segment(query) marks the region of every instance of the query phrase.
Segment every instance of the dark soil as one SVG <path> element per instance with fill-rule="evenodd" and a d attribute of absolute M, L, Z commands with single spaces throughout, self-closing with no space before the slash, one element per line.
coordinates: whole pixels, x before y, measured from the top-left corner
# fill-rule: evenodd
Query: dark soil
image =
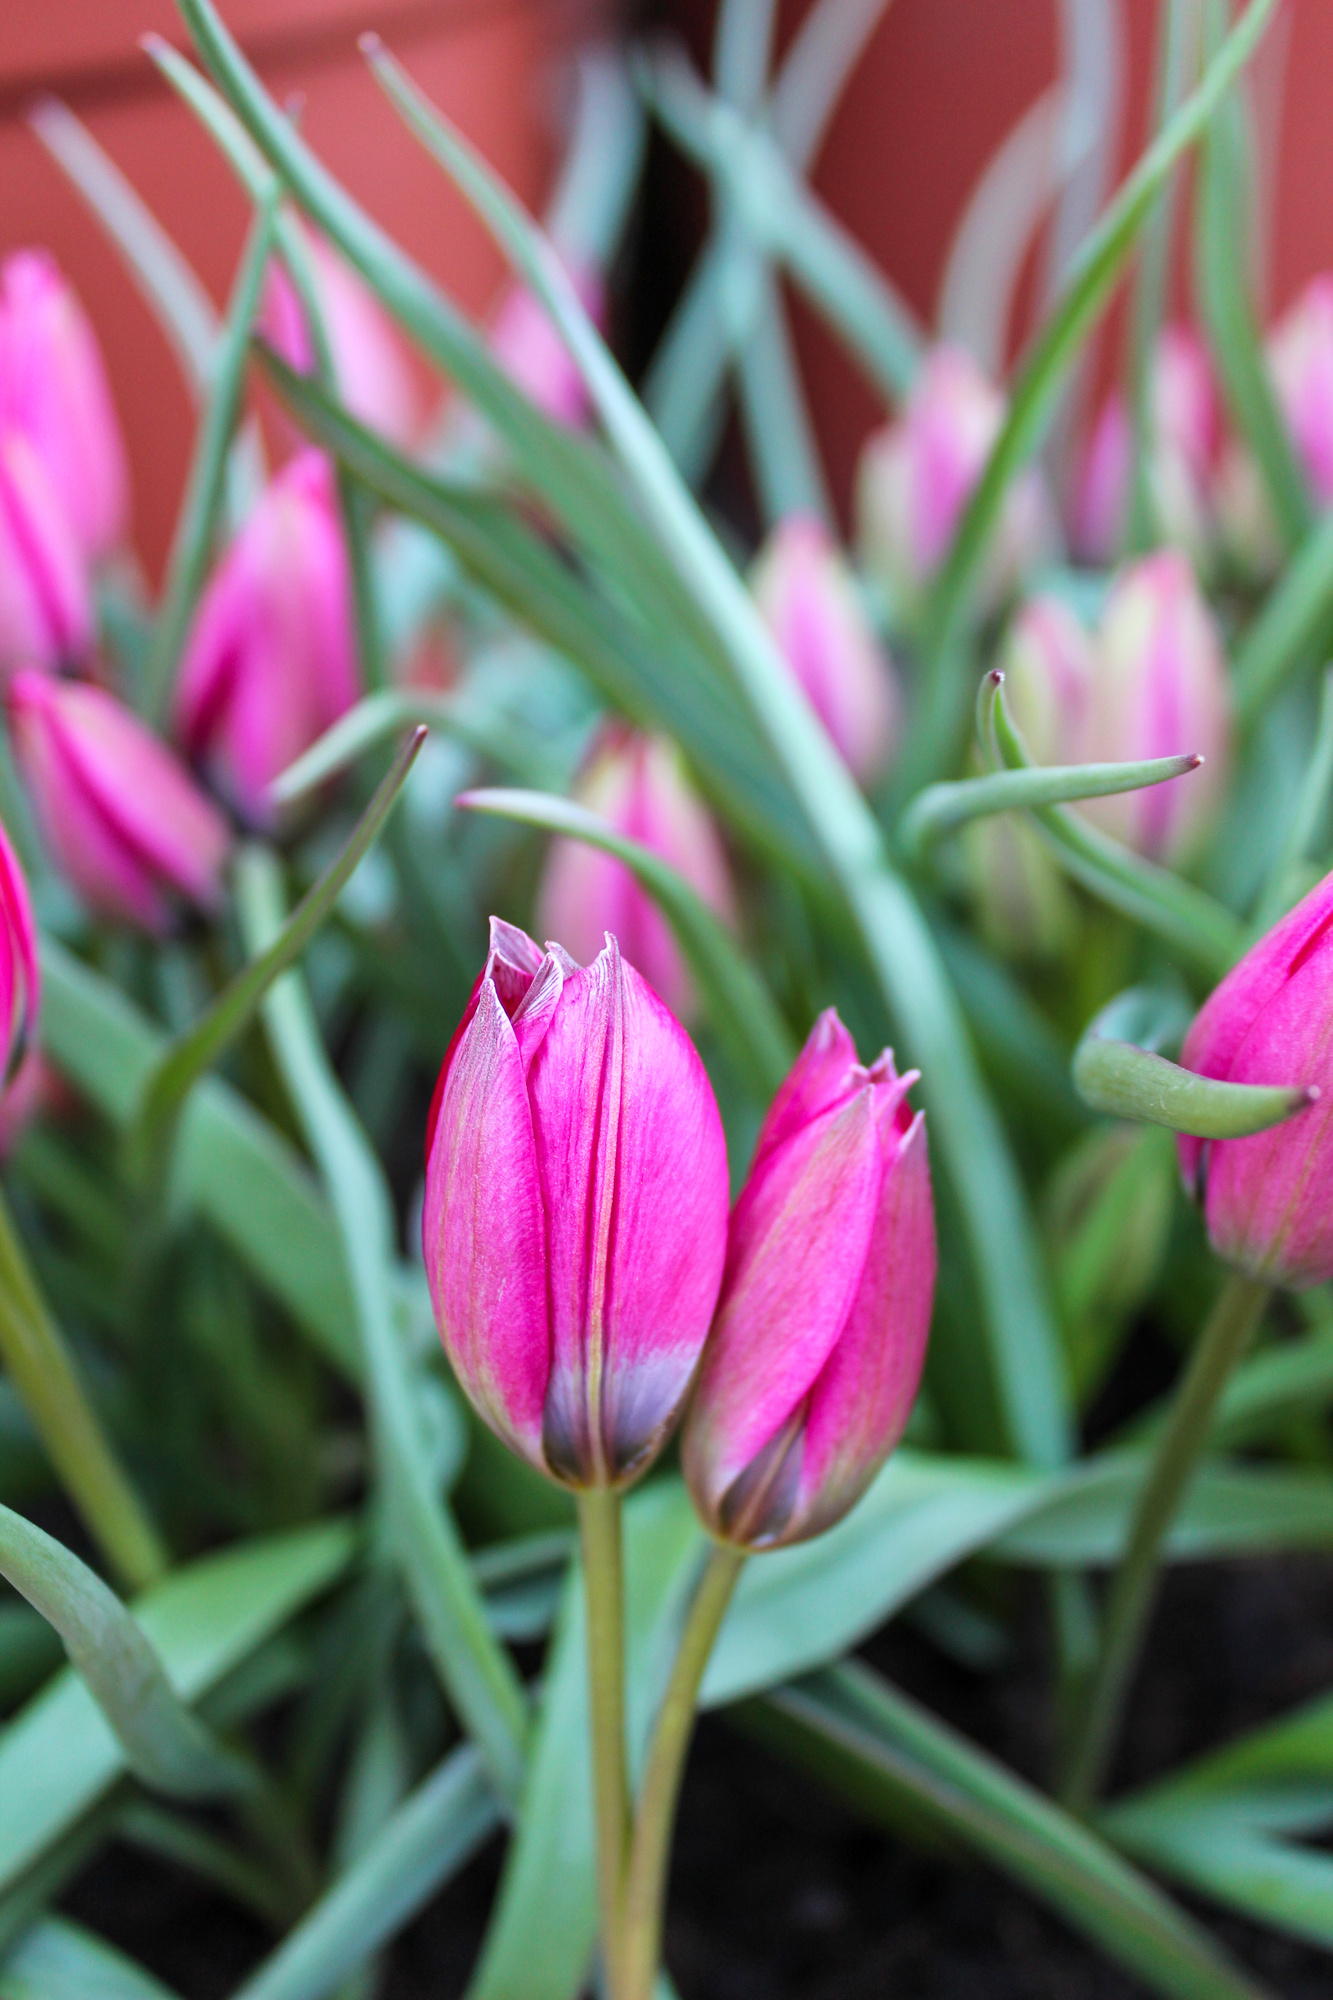
<path fill-rule="evenodd" d="M 673 1877 L 667 1953 L 683 2000 L 1059 2000 L 1139 2000 L 1145 1990 L 1003 1876 L 921 1854 L 875 1827 L 721 1718 L 708 1718 L 698 1732 L 685 1789 Z M 1172 1576 L 1155 1627 L 1149 1658 L 1133 1700 L 1119 1783 L 1139 1783 L 1333 1685 L 1333 1564 L 1312 1558 L 1199 1567 Z M 184 1876 L 118 1848 L 92 1867 L 65 1899 L 65 1907 L 139 1958 L 188 2000 L 223 2000 L 268 1947 L 263 1932 Z M 1022 1643 L 1004 1672 L 983 1676 L 959 1668 L 900 1625 L 880 1636 L 867 1651 L 879 1668 L 1025 1774 L 1040 1779 L 1048 1750 L 1041 1602 L 1035 1590 L 1018 1622 Z M 464 1991 L 500 1868 L 497 1840 L 399 1940 L 391 1955 L 384 2000 L 450 2000 Z M 1328 2000 L 1333 1984 L 1330 1956 L 1195 1905 L 1237 1956 L 1283 2000 Z"/>

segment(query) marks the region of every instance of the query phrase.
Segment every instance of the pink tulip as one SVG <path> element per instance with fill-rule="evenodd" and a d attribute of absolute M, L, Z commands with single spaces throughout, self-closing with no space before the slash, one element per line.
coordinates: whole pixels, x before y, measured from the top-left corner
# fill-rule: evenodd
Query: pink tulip
<path fill-rule="evenodd" d="M 1323 273 L 1315 277 L 1270 334 L 1266 346 L 1277 395 L 1318 504 L 1323 508 L 1333 504 L 1333 273 Z"/>
<path fill-rule="evenodd" d="M 1106 401 L 1092 426 L 1076 477 L 1070 538 L 1073 553 L 1081 563 L 1106 568 L 1120 556 L 1125 544 L 1133 463 L 1133 432 L 1124 396 L 1115 391 Z"/>
<path fill-rule="evenodd" d="M 1318 1091 L 1318 1100 L 1286 1122 L 1249 1137 L 1210 1142 L 1182 1135 L 1178 1143 L 1184 1179 L 1202 1204 L 1210 1241 L 1219 1255 L 1254 1276 L 1297 1290 L 1333 1279 L 1333 877 L 1331 873 L 1253 947 L 1222 981 L 1198 1014 L 1185 1040 L 1181 1062 L 1196 1073 L 1237 1083 L 1304 1086 Z"/>
<path fill-rule="evenodd" d="M 928 356 L 914 382 L 901 419 L 873 434 L 864 447 L 857 477 L 858 538 L 866 568 L 882 576 L 910 608 L 944 559 L 967 503 L 980 478 L 1004 418 L 1006 401 L 965 350 L 941 345 Z M 987 595 L 993 599 L 1011 588 L 1016 578 L 1049 550 L 1053 536 L 1049 501 L 1039 473 L 1031 468 L 1013 482 L 1006 497 L 987 582 Z"/>
<path fill-rule="evenodd" d="M 418 390 L 403 346 L 383 307 L 356 272 L 318 234 L 304 232 L 311 277 L 341 399 L 354 417 L 400 446 L 410 445 L 418 433 L 420 418 Z M 270 263 L 258 325 L 262 334 L 295 371 L 313 373 L 316 353 L 299 294 L 285 267 L 276 261 Z"/>
<path fill-rule="evenodd" d="M 1096 668 L 1093 640 L 1067 603 L 1049 594 L 1038 594 L 1025 603 L 1009 624 L 1000 662 L 1006 677 L 1006 692 L 1013 716 L 1036 763 L 1060 764 L 1084 761 L 1083 746 Z"/>
<path fill-rule="evenodd" d="M 236 537 L 202 597 L 185 648 L 175 700 L 176 726 L 189 755 L 204 764 L 218 788 L 250 823 L 266 827 L 274 817 L 269 792 L 273 780 L 352 705 L 358 696 L 349 568 L 336 505 L 332 467 L 321 454 L 305 450 L 275 478 Z"/>
<path fill-rule="evenodd" d="M 4 1087 L 14 1083 L 27 1065 L 20 1060 L 35 1031 L 40 1005 L 40 975 L 36 931 L 27 885 L 19 860 L 4 830 L 0 827 L 0 1064 L 1 1113 L 14 1092 Z"/>
<path fill-rule="evenodd" d="M 1101 624 L 1086 736 L 1086 755 L 1092 761 L 1131 761 L 1187 753 L 1202 755 L 1203 767 L 1189 774 L 1146 789 L 1088 801 L 1079 808 L 1092 821 L 1152 860 L 1175 861 L 1188 856 L 1226 788 L 1231 729 L 1228 677 L 1219 635 L 1184 554 L 1166 549 L 1125 568 L 1112 589 Z"/>
<path fill-rule="evenodd" d="M 24 663 L 53 668 L 61 659 L 76 659 L 89 649 L 93 634 L 92 603 L 85 561 L 54 490 L 28 436 L 14 428 L 0 432 L 0 681 Z"/>
<path fill-rule="evenodd" d="M 128 525 L 129 481 L 124 444 L 96 338 L 80 304 L 51 257 L 42 251 L 18 251 L 6 259 L 0 274 L 0 422 L 23 431 L 40 460 L 80 548 L 88 559 L 103 556 L 123 539 Z"/>
<path fill-rule="evenodd" d="M 160 933 L 169 928 L 179 898 L 211 910 L 221 901 L 220 875 L 231 842 L 227 823 L 198 789 L 169 750 L 103 689 L 26 670 L 14 677 L 8 696 L 13 748 L 46 843 L 59 868 L 94 911 Z"/>
<path fill-rule="evenodd" d="M 932 1305 L 937 1254 L 924 1116 L 912 1113 L 905 1097 L 916 1073 L 897 1077 L 889 1050 L 866 1070 L 835 1011 L 822 1014 L 761 1128 L 751 1172 L 733 1212 L 721 1299 L 684 1432 L 683 1467 L 694 1502 L 711 1533 L 747 1547 L 763 1547 L 804 1539 L 832 1526 L 857 1502 L 903 1431 L 921 1375 Z"/>
<path fill-rule="evenodd" d="M 1220 407 L 1207 349 L 1193 328 L 1179 323 L 1163 329 L 1154 354 L 1150 398 L 1151 433 L 1147 469 L 1149 495 L 1160 534 L 1200 558 L 1207 550 L 1222 434 Z M 1123 552 L 1128 524 L 1133 453 L 1131 424 L 1123 396 L 1117 391 L 1108 398 L 1090 436 L 1076 490 L 1072 536 L 1075 553 L 1085 562 L 1107 567 Z"/>
<path fill-rule="evenodd" d="M 591 405 L 583 379 L 553 321 L 535 296 L 523 287 L 515 286 L 504 297 L 490 332 L 490 346 L 497 361 L 528 398 L 552 420 L 574 429 L 586 423 Z M 586 308 L 595 320 L 601 321 L 604 310 L 603 286 L 595 270 L 575 270 L 570 273 Z"/>
<path fill-rule="evenodd" d="M 776 526 L 760 553 L 750 579 L 756 602 L 780 649 L 842 757 L 858 780 L 865 784 L 882 773 L 891 753 L 899 704 L 893 666 L 868 621 L 849 568 L 828 533 L 815 518 L 792 514 Z"/>
<path fill-rule="evenodd" d="M 442 1068 L 428 1135 L 423 1247 L 437 1321 L 453 1370 L 481 1416 L 521 1457 L 557 1481 L 575 1486 L 623 1484 L 642 1471 L 662 1445 L 692 1378 L 716 1300 L 726 1248 L 727 1164 L 720 1118 L 706 1074 L 688 1037 L 609 937 L 594 962 L 581 970 L 557 944 L 542 952 L 523 932 L 493 919 L 489 958 Z"/>
<path fill-rule="evenodd" d="M 710 909 L 730 923 L 735 913 L 728 864 L 714 823 L 686 777 L 678 752 L 670 742 L 614 727 L 605 734 L 575 792 L 579 802 L 608 821 L 618 833 L 645 846 L 678 871 Z M 689 1020 L 697 1003 L 692 984 L 672 931 L 661 912 L 624 862 L 581 841 L 558 838 L 552 842 L 537 899 L 540 927 L 545 934 L 563 939 L 573 958 L 584 963 L 594 958 L 607 931 L 617 938 L 620 950 L 678 1018 Z"/>

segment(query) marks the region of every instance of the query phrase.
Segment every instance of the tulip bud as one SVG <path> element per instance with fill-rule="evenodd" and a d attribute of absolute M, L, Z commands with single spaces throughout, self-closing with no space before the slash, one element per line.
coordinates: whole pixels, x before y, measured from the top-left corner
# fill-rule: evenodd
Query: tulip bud
<path fill-rule="evenodd" d="M 823 1013 L 761 1128 L 751 1172 L 733 1212 L 721 1298 L 683 1438 L 683 1468 L 697 1510 L 714 1536 L 754 1549 L 803 1539 L 831 1527 L 855 1504 L 902 1433 L 918 1386 L 927 1340 L 936 1268 L 934 1219 L 923 1113 L 913 1116 L 905 1096 L 916 1073 L 898 1078 L 888 1050 L 867 1070 L 835 1011 Z"/>
<path fill-rule="evenodd" d="M 1165 327 L 1156 345 L 1151 369 L 1147 474 L 1148 494 L 1158 534 L 1201 561 L 1208 555 L 1213 535 L 1212 509 L 1222 431 L 1219 403 L 1206 348 L 1196 332 L 1185 324 Z M 1114 562 L 1123 551 L 1128 523 L 1133 456 L 1132 430 L 1124 399 L 1117 391 L 1107 400 L 1091 434 L 1077 486 L 1072 541 L 1079 559 L 1102 567 Z"/>
<path fill-rule="evenodd" d="M 419 400 L 411 367 L 392 321 L 356 271 L 314 231 L 304 231 L 308 264 L 340 398 L 354 417 L 400 446 L 411 444 L 419 429 Z M 314 345 L 298 291 L 285 267 L 276 260 L 269 264 L 258 328 L 271 345 L 298 373 L 311 374 L 315 367 Z"/>
<path fill-rule="evenodd" d="M 1277 395 L 1318 505 L 1326 507 L 1333 503 L 1333 274 L 1323 273 L 1315 277 L 1270 334 L 1265 347 Z"/>
<path fill-rule="evenodd" d="M 1176 861 L 1188 856 L 1226 787 L 1231 727 L 1228 679 L 1218 632 L 1185 556 L 1166 549 L 1124 569 L 1110 593 L 1100 629 L 1086 736 L 1086 755 L 1092 761 L 1132 761 L 1188 753 L 1201 754 L 1204 766 L 1194 772 L 1145 789 L 1083 802 L 1079 808 L 1088 818 L 1151 860 Z"/>
<path fill-rule="evenodd" d="M 220 874 L 231 842 L 228 826 L 213 804 L 198 790 L 171 752 L 107 692 L 93 685 L 61 680 L 27 669 L 14 678 L 8 696 L 13 748 L 46 844 L 58 866 L 93 910 L 158 933 L 169 928 L 178 897 L 210 910 L 221 900 Z"/>
<path fill-rule="evenodd" d="M 4 830 L 0 826 L 0 1041 L 0 1090 L 13 1081 L 26 1065 L 20 1060 L 35 1031 L 40 1003 L 40 975 L 36 932 L 27 885 L 19 860 Z M 0 1111 L 8 1100 L 9 1092 L 0 1102 Z"/>
<path fill-rule="evenodd" d="M 184 651 L 175 701 L 175 725 L 190 756 L 202 762 L 218 788 L 250 823 L 266 827 L 274 816 L 269 794 L 272 781 L 350 707 L 358 695 L 349 570 L 329 461 L 316 451 L 303 451 L 275 478 L 232 543 L 201 599 Z"/>
<path fill-rule="evenodd" d="M 1010 622 L 1000 659 L 1010 710 L 1036 763 L 1061 764 L 1083 761 L 1083 743 L 1096 669 L 1093 640 L 1066 602 L 1047 593 L 1030 598 Z"/>
<path fill-rule="evenodd" d="M 842 758 L 860 782 L 867 783 L 882 773 L 891 753 L 898 705 L 896 681 L 890 659 L 870 626 L 849 567 L 821 523 L 812 517 L 791 514 L 774 528 L 751 571 L 751 585 L 760 613 Z"/>
<path fill-rule="evenodd" d="M 1108 397 L 1092 426 L 1076 477 L 1070 537 L 1073 553 L 1080 562 L 1097 567 L 1109 567 L 1123 552 L 1128 521 L 1130 487 L 1133 465 L 1133 432 L 1124 398 L 1117 391 Z"/>
<path fill-rule="evenodd" d="M 577 801 L 606 819 L 618 833 L 650 849 L 680 873 L 707 906 L 727 922 L 734 920 L 734 903 L 728 864 L 714 823 L 690 784 L 674 744 L 614 727 L 605 733 L 576 790 Z M 552 841 L 537 898 L 540 929 L 563 940 L 577 962 L 593 960 L 607 931 L 617 938 L 619 949 L 678 1018 L 690 1019 L 696 1004 L 692 983 L 672 931 L 657 905 L 622 861 L 581 841 L 559 838 Z"/>
<path fill-rule="evenodd" d="M 866 569 L 883 577 L 909 611 L 943 560 L 1004 419 L 1005 401 L 966 351 L 942 345 L 927 357 L 912 387 L 901 419 L 871 436 L 862 451 L 856 490 L 858 541 Z M 1006 593 L 1024 570 L 1049 551 L 1055 538 L 1049 500 L 1039 473 L 1032 467 L 1013 481 L 1005 499 L 986 581 L 986 597 L 991 603 Z"/>
<path fill-rule="evenodd" d="M 527 289 L 516 285 L 505 295 L 491 329 L 490 346 L 496 360 L 527 397 L 553 421 L 574 429 L 585 424 L 591 405 L 584 381 L 558 330 L 542 303 Z M 603 286 L 595 270 L 572 270 L 571 277 L 590 315 L 600 322 L 604 309 Z"/>
<path fill-rule="evenodd" d="M 1177 1143 L 1186 1184 L 1201 1202 L 1210 1241 L 1218 1255 L 1255 1277 L 1297 1290 L 1333 1279 L 1333 877 L 1331 873 L 1254 946 L 1222 981 L 1197 1015 L 1180 1055 L 1183 1066 L 1202 1075 L 1236 1083 L 1303 1086 L 1318 1093 L 1318 1100 L 1282 1124 L 1245 1138 L 1207 1141 L 1182 1135 Z"/>
<path fill-rule="evenodd" d="M 5 260 L 0 278 L 0 421 L 24 432 L 40 461 L 80 548 L 87 559 L 103 556 L 123 539 L 127 527 L 129 482 L 124 444 L 96 338 L 76 297 L 51 258 L 43 252 L 19 251 Z"/>
<path fill-rule="evenodd" d="M 45 471 L 28 437 L 16 429 L 0 432 L 0 681 L 24 663 L 53 668 L 61 659 L 75 659 L 88 650 L 93 636 L 92 604 L 84 558 Z"/>
<path fill-rule="evenodd" d="M 428 1133 L 423 1249 L 436 1317 L 453 1370 L 481 1416 L 513 1450 L 551 1478 L 571 1486 L 622 1485 L 645 1468 L 662 1444 L 689 1386 L 716 1302 L 726 1248 L 728 1177 L 722 1126 L 707 1076 L 688 1037 L 609 937 L 593 964 L 580 969 L 557 944 L 542 952 L 523 932 L 492 919 L 490 955 L 442 1068 Z"/>

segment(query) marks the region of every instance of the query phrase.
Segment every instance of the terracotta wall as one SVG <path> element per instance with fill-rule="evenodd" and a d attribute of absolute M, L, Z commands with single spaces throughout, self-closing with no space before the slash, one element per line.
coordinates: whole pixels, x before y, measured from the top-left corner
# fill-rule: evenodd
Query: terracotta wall
<path fill-rule="evenodd" d="M 187 395 L 168 348 L 110 245 L 24 122 L 23 110 L 38 90 L 55 90 L 78 112 L 189 255 L 216 301 L 224 300 L 243 236 L 248 206 L 222 157 L 139 51 L 136 38 L 150 28 L 183 41 L 172 0 L 6 0 L 0 11 L 0 248 L 48 244 L 69 271 L 101 335 L 132 454 L 136 539 L 150 573 L 160 570 L 186 465 L 192 421 Z M 591 0 L 280 0 L 222 0 L 222 12 L 276 93 L 304 93 L 303 132 L 332 168 L 469 310 L 483 311 L 501 279 L 501 260 L 482 229 L 400 122 L 356 54 L 356 34 L 373 27 L 530 204 L 539 206 L 550 175 L 555 127 L 551 59 L 597 11 Z"/>

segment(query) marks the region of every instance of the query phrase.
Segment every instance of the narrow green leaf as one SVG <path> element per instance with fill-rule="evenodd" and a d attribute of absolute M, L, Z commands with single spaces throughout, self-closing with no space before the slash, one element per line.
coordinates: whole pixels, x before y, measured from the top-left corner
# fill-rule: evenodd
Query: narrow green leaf
<path fill-rule="evenodd" d="M 401 1342 L 393 1317 L 392 1248 L 395 1224 L 391 1199 L 376 1158 L 330 1066 L 300 975 L 288 971 L 262 1002 L 271 1046 L 328 1190 L 350 1279 L 376 1447 L 395 1524 L 394 1543 L 430 1650 L 453 1702 L 485 1757 L 493 1781 L 506 1799 L 518 1795 L 529 1721 L 522 1683 L 491 1630 L 455 1524 L 439 1493 L 427 1456 Z M 251 951 L 264 953 L 284 926 L 281 879 L 275 857 L 255 845 L 242 854 L 236 875 L 241 925 Z"/>
<path fill-rule="evenodd" d="M 1048 1904 L 1155 1992 L 1179 2000 L 1260 2000 L 1266 1990 L 1230 1959 L 1210 1935 L 1083 1825 L 862 1664 L 849 1662 L 823 1671 L 764 1699 L 755 1718 L 761 1731 L 822 1773 L 849 1787 L 862 1803 L 893 1815 L 904 1797 L 944 1832 L 977 1851 Z"/>
<path fill-rule="evenodd" d="M 766 1104 L 784 1079 L 796 1052 L 792 1038 L 766 987 L 719 919 L 709 910 L 677 871 L 641 843 L 625 838 L 598 815 L 572 801 L 549 794 L 494 788 L 463 793 L 456 802 L 460 806 L 533 825 L 611 853 L 626 864 L 666 915 L 715 1023 L 739 1070 L 749 1079 L 757 1097 Z"/>
<path fill-rule="evenodd" d="M 322 2000 L 391 1940 L 471 1857 L 500 1822 L 499 1808 L 478 1751 L 467 1745 L 450 1753 L 393 1814 L 369 1849 L 337 1879 L 270 1956 L 237 1989 L 232 2000 Z"/>
<path fill-rule="evenodd" d="M 1314 857 L 1320 827 L 1325 818 L 1333 785 L 1333 668 L 1325 668 L 1316 733 L 1300 786 L 1288 834 L 1274 859 L 1253 917 L 1254 934 L 1261 936 L 1277 922 L 1300 896 L 1303 870 Z"/>
<path fill-rule="evenodd" d="M 418 723 L 452 737 L 471 750 L 533 783 L 548 774 L 542 745 L 475 713 L 455 693 L 387 687 L 368 695 L 323 734 L 274 781 L 269 796 L 282 807 L 302 799 L 385 740 Z"/>
<path fill-rule="evenodd" d="M 1320 643 L 1333 616 L 1333 512 L 1318 520 L 1273 586 L 1235 654 L 1233 678 L 1237 716 L 1241 726 L 1251 729 L 1284 682 L 1306 661 Z"/>
<path fill-rule="evenodd" d="M 906 852 L 917 858 L 932 844 L 971 820 L 1004 811 L 1047 806 L 1145 788 L 1181 776 L 1199 767 L 1203 760 L 1197 755 L 1182 755 L 1134 762 L 1056 766 L 1036 766 L 928 786 L 915 797 L 899 823 L 899 837 Z"/>
<path fill-rule="evenodd" d="M 250 1787 L 254 1773 L 221 1746 L 175 1694 L 159 1656 L 134 1619 L 104 1582 L 58 1541 L 7 1508 L 0 1508 L 0 1572 L 59 1633 L 71 1662 L 96 1699 L 135 1775 L 152 1788 L 185 1798 L 227 1797 Z"/>
<path fill-rule="evenodd" d="M 188 1704 L 195 1702 L 325 1588 L 347 1567 L 360 1542 L 356 1526 L 342 1519 L 237 1546 L 176 1571 L 136 1602 L 134 1620 L 162 1662 L 176 1697 Z M 72 1668 L 63 1670 L 0 1733 L 0 1890 L 5 1889 L 103 1797 L 128 1766 L 125 1754 L 89 1690 Z"/>
<path fill-rule="evenodd" d="M 973 586 L 981 569 L 1010 479 L 1038 447 L 1057 404 L 1063 375 L 1110 294 L 1139 233 L 1181 154 L 1198 138 L 1256 46 L 1272 12 L 1273 0 L 1252 0 L 1200 82 L 1141 157 L 1074 258 L 1057 303 L 1036 338 L 1012 389 L 1006 419 L 994 443 L 984 472 L 965 509 L 933 591 L 927 618 L 928 653 L 938 664 L 954 646 Z"/>
<path fill-rule="evenodd" d="M 1075 1051 L 1071 1072 L 1080 1095 L 1091 1108 L 1119 1118 L 1129 1118 L 1209 1139 L 1234 1138 L 1265 1130 L 1308 1108 L 1319 1097 L 1316 1088 L 1244 1085 L 1203 1077 L 1116 1035 L 1117 1001 L 1090 1022 Z"/>
<path fill-rule="evenodd" d="M 92 1932 L 62 1917 L 46 1917 L 19 1942 L 0 1967 L 0 2000 L 94 2000 L 175 2000 L 175 1995 L 155 1977 Z"/>
<path fill-rule="evenodd" d="M 178 1109 L 197 1080 L 242 1033 L 277 978 L 297 960 L 328 915 L 375 838 L 396 801 L 427 732 L 420 724 L 413 732 L 373 796 L 341 852 L 308 891 L 266 950 L 238 972 L 194 1027 L 170 1045 L 144 1084 L 130 1140 L 130 1154 L 142 1164 L 150 1160 Z"/>

